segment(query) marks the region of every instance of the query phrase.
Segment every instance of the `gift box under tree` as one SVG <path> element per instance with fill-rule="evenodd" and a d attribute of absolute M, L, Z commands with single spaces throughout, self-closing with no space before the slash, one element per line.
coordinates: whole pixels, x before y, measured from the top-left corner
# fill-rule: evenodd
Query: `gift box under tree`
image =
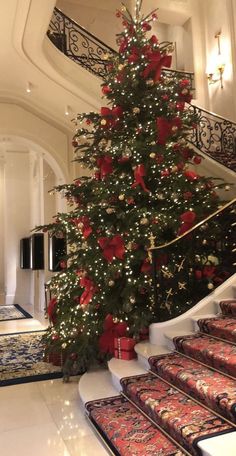
<path fill-rule="evenodd" d="M 114 354 L 115 358 L 126 360 L 130 360 L 136 358 L 136 353 L 134 350 L 134 346 L 136 345 L 136 341 L 132 338 L 124 337 L 114 338 Z"/>

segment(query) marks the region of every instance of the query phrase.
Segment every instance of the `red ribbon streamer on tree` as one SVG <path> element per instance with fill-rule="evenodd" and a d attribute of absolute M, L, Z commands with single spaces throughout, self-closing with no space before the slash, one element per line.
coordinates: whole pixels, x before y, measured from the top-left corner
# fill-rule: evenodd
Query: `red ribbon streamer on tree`
<path fill-rule="evenodd" d="M 125 248 L 123 240 L 121 236 L 120 235 L 116 235 L 112 238 L 103 237 L 98 239 L 98 243 L 101 248 L 102 248 L 104 257 L 108 262 L 112 262 L 114 258 L 117 258 L 123 260 L 125 252 Z"/>
<path fill-rule="evenodd" d="M 101 110 L 101 115 L 106 121 L 106 125 L 101 125 L 104 127 L 112 127 L 116 125 L 119 121 L 119 119 L 123 114 L 123 110 L 121 106 L 116 106 L 111 109 L 107 107 L 102 107 Z"/>
<path fill-rule="evenodd" d="M 113 320 L 113 316 L 110 314 L 108 314 L 105 319 L 104 324 L 104 331 L 102 335 L 100 336 L 99 341 L 99 347 L 101 352 L 104 353 L 109 353 L 113 355 L 114 353 L 114 339 L 117 337 L 122 337 L 126 336 L 127 330 L 127 324 L 123 322 L 119 322 L 115 323 Z"/>
<path fill-rule="evenodd" d="M 94 295 L 96 291 L 96 288 L 92 280 L 88 277 L 81 277 L 80 282 L 80 287 L 83 288 L 84 288 L 84 292 L 82 294 L 80 298 L 80 304 L 83 306 L 87 305 L 90 302 Z"/>
<path fill-rule="evenodd" d="M 85 216 L 79 217 L 81 218 L 76 219 L 76 223 L 77 225 L 81 223 L 82 225 L 83 223 L 83 228 L 81 230 L 84 238 L 87 239 L 92 232 L 92 229 L 90 225 L 89 217 Z"/>
<path fill-rule="evenodd" d="M 168 55 L 163 55 L 158 51 L 154 51 L 148 54 L 149 62 L 150 62 L 145 69 L 142 74 L 145 79 L 149 77 L 150 73 L 155 71 L 154 78 L 153 77 L 154 81 L 155 82 L 159 81 L 161 74 L 162 69 L 163 67 L 167 67 L 169 68 L 171 66 L 172 56 Z"/>
<path fill-rule="evenodd" d="M 144 165 L 142 163 L 135 168 L 134 173 L 135 182 L 132 184 L 132 188 L 134 188 L 140 185 L 144 191 L 149 192 L 149 191 L 146 186 L 144 181 L 143 178 L 146 174 Z"/>
<path fill-rule="evenodd" d="M 47 308 L 47 312 L 49 317 L 50 323 L 51 321 L 53 325 L 54 324 L 56 323 L 56 317 L 55 312 L 57 304 L 57 299 L 55 297 L 50 300 Z"/>
<path fill-rule="evenodd" d="M 97 159 L 97 165 L 100 169 L 100 171 L 99 175 L 100 179 L 105 178 L 105 177 L 113 172 L 112 157 L 111 157 L 107 155 L 105 156 L 103 156 Z"/>
<path fill-rule="evenodd" d="M 156 120 L 157 127 L 158 131 L 158 143 L 162 145 L 165 145 L 167 140 L 169 136 L 173 135 L 173 127 L 177 127 L 179 129 L 182 125 L 182 120 L 178 117 L 175 118 L 171 120 L 169 120 L 164 117 L 158 117 Z"/>

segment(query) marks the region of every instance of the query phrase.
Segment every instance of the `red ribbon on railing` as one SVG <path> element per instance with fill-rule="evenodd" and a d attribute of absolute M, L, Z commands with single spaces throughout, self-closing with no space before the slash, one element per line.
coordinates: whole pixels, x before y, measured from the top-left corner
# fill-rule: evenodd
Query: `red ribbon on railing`
<path fill-rule="evenodd" d="M 143 178 L 146 174 L 144 165 L 142 164 L 141 164 L 137 166 L 134 171 L 134 176 L 135 180 L 133 184 L 132 183 L 132 188 L 136 188 L 139 184 L 145 192 L 149 192 L 149 191 L 146 186 L 144 181 Z"/>
<path fill-rule="evenodd" d="M 158 131 L 158 143 L 161 145 L 165 145 L 167 140 L 171 135 L 175 134 L 177 130 L 181 128 L 182 124 L 182 120 L 178 117 L 172 118 L 174 119 L 169 120 L 164 117 L 158 117 L 156 120 L 157 127 Z M 176 129 L 176 131 L 172 130 Z"/>
<path fill-rule="evenodd" d="M 98 239 L 98 243 L 101 248 L 103 251 L 103 255 L 105 259 L 109 262 L 112 262 L 114 258 L 120 259 L 123 260 L 125 252 L 125 248 L 123 239 L 120 235 L 116 235 L 112 238 L 102 237 Z"/>
<path fill-rule="evenodd" d="M 84 292 L 82 294 L 80 298 L 80 302 L 81 306 L 85 306 L 85 305 L 89 304 L 89 303 L 93 297 L 96 291 L 96 287 L 93 282 L 89 277 L 81 277 L 80 282 L 80 287 L 83 288 L 84 288 Z"/>
<path fill-rule="evenodd" d="M 97 159 L 97 165 L 100 169 L 99 176 L 100 179 L 105 178 L 105 177 L 113 172 L 112 157 L 111 157 L 107 155 L 105 156 L 103 156 Z"/>
<path fill-rule="evenodd" d="M 100 336 L 99 341 L 99 347 L 101 352 L 104 353 L 109 353 L 113 355 L 114 353 L 114 339 L 117 337 L 122 337 L 126 336 L 127 332 L 127 324 L 123 322 L 119 322 L 115 323 L 113 320 L 113 316 L 110 314 L 108 314 L 105 319 L 104 324 L 104 331 L 102 335 Z"/>
<path fill-rule="evenodd" d="M 121 106 L 116 106 L 111 109 L 107 107 L 102 107 L 101 110 L 101 117 L 103 117 L 106 121 L 105 125 L 102 124 L 103 127 L 111 127 L 116 126 L 119 121 L 119 119 L 123 114 L 123 110 Z"/>
<path fill-rule="evenodd" d="M 163 55 L 158 51 L 154 51 L 148 54 L 149 62 L 150 62 L 145 69 L 142 74 L 142 75 L 145 79 L 149 77 L 150 73 L 155 71 L 154 78 L 153 78 L 155 83 L 156 82 L 160 79 L 161 73 L 163 67 L 167 67 L 169 68 L 171 66 L 172 56 L 168 55 Z"/>

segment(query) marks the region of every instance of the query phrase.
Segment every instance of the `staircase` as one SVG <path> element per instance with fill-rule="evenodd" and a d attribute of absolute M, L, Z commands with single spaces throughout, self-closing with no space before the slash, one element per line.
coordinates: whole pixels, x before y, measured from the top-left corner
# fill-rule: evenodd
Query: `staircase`
<path fill-rule="evenodd" d="M 79 391 L 85 406 L 88 418 L 104 442 L 115 455 L 180 455 L 184 454 L 218 456 L 224 453 L 230 456 L 235 455 L 236 433 L 236 337 L 236 298 L 222 300 L 216 304 L 216 314 L 210 315 L 192 316 L 192 331 L 185 335 L 176 334 L 173 339 L 167 331 L 165 336 L 166 342 L 163 346 L 152 345 L 148 342 L 142 342 L 136 345 L 135 349 L 138 355 L 138 360 L 125 361 L 113 358 L 109 363 L 109 371 L 98 371 L 84 374 L 79 383 Z"/>

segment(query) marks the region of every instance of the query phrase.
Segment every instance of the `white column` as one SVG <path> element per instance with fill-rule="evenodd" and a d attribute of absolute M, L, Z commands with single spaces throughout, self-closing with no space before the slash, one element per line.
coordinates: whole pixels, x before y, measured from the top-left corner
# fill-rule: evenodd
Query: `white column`
<path fill-rule="evenodd" d="M 4 305 L 5 303 L 5 287 L 4 254 L 4 202 L 5 180 L 5 153 L 4 151 L 0 152 L 0 221 L 1 219 L 0 228 L 0 305 Z"/>

